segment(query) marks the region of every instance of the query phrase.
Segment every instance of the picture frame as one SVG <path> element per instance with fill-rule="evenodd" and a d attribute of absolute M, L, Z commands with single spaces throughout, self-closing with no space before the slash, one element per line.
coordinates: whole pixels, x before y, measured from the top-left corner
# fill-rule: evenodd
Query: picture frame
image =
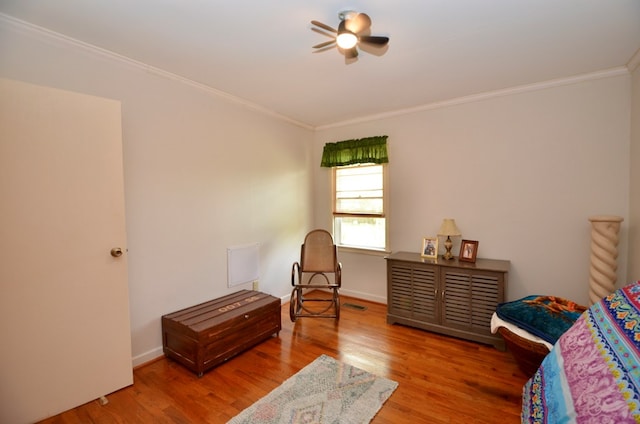
<path fill-rule="evenodd" d="M 471 240 L 466 240 L 462 239 L 461 244 L 460 251 L 458 259 L 459 261 L 475 263 L 476 261 L 477 253 L 478 249 L 479 241 Z"/>
<path fill-rule="evenodd" d="M 438 237 L 424 237 L 422 244 L 421 255 L 423 258 L 427 258 L 436 259 L 438 254 Z"/>

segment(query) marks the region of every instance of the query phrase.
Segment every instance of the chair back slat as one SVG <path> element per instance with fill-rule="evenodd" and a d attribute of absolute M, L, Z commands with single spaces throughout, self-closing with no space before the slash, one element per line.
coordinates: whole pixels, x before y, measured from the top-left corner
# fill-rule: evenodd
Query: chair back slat
<path fill-rule="evenodd" d="M 337 268 L 337 258 L 336 249 L 331 234 L 324 230 L 312 230 L 306 237 L 301 249 L 301 270 L 304 272 L 335 272 Z"/>

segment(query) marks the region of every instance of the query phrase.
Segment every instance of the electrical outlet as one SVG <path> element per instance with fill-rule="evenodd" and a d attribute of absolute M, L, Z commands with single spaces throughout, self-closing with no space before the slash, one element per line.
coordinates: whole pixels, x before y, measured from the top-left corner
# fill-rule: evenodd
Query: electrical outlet
<path fill-rule="evenodd" d="M 253 289 L 254 291 L 258 291 L 259 289 L 259 284 L 258 280 L 254 280 L 253 283 Z"/>

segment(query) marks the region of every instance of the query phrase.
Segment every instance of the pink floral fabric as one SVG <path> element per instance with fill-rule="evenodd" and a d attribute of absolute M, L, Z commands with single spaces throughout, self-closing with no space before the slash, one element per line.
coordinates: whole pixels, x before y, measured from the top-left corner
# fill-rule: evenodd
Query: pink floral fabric
<path fill-rule="evenodd" d="M 574 423 L 613 424 L 640 423 L 640 282 L 636 282 L 616 291 L 589 308 L 566 333 L 562 335 L 531 380 L 523 388 L 522 423 Z"/>

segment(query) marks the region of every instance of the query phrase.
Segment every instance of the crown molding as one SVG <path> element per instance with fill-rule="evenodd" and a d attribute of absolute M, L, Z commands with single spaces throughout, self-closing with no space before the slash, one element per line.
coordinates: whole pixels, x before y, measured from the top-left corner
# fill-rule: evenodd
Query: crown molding
<path fill-rule="evenodd" d="M 629 69 L 625 66 L 584 74 L 541 82 L 517 86 L 505 89 L 491 91 L 447 100 L 383 113 L 339 122 L 316 127 L 316 131 L 356 124 L 382 119 L 405 115 L 414 113 L 474 102 L 511 95 L 542 90 L 562 86 L 575 84 L 583 82 L 629 74 Z"/>
<path fill-rule="evenodd" d="M 50 41 L 54 41 L 64 45 L 80 49 L 91 54 L 129 66 L 177 82 L 187 85 L 205 92 L 212 96 L 224 99 L 254 111 L 309 130 L 314 130 L 313 126 L 301 122 L 247 100 L 184 77 L 127 57 L 111 51 L 64 35 L 5 14 L 0 13 L 0 23 L 11 27 L 15 30 L 41 37 Z"/>
<path fill-rule="evenodd" d="M 579 83 L 594 80 L 628 74 L 636 69 L 640 64 L 640 49 L 635 53 L 626 65 L 614 68 L 558 79 L 517 86 L 505 89 L 486 92 L 392 111 L 318 126 L 314 126 L 298 121 L 249 101 L 179 75 L 166 71 L 99 47 L 21 20 L 0 12 L 0 23 L 6 24 L 17 30 L 33 34 L 71 46 L 110 60 L 116 61 L 149 73 L 193 87 L 216 97 L 221 98 L 254 111 L 311 131 L 316 131 L 373 121 L 425 111 L 500 97 Z"/>

